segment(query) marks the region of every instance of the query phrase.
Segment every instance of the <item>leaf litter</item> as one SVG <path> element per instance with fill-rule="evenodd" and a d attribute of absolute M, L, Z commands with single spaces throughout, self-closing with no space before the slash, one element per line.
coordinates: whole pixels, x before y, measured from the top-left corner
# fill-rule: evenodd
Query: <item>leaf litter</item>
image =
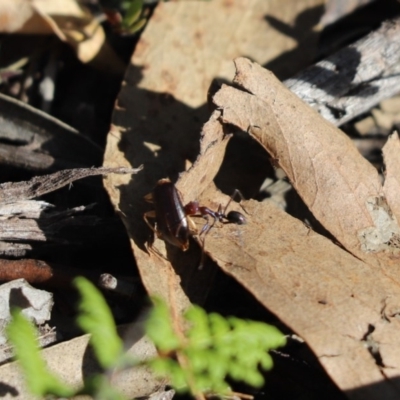
<path fill-rule="evenodd" d="M 166 177 L 178 178 L 177 185 L 184 203 L 195 199 L 213 210 L 230 199 L 216 189 L 213 180 L 221 164 L 232 125 L 250 134 L 270 155 L 274 163 L 282 168 L 290 181 L 318 221 L 336 238 L 337 244 L 320 235 L 268 202 L 245 201 L 243 205 L 248 213 L 246 226 L 216 224 L 205 239 L 205 252 L 227 273 L 235 278 L 265 306 L 306 341 L 337 385 L 352 398 L 397 398 L 399 389 L 390 378 L 399 375 L 400 359 L 397 342 L 399 302 L 397 270 L 397 248 L 394 242 L 397 233 L 395 175 L 390 166 L 396 159 L 395 152 L 385 151 L 385 160 L 388 166 L 384 190 L 378 172 L 359 154 L 349 138 L 286 89 L 272 74 L 246 59 L 236 59 L 235 87 L 225 86 L 213 97 L 218 108 L 204 126 L 198 158 L 194 162 L 193 133 L 195 123 L 188 117 L 194 113 L 186 94 L 178 97 L 175 87 L 159 88 L 156 79 L 168 76 L 170 84 L 180 69 L 173 66 L 169 72 L 142 68 L 149 56 L 145 33 L 132 60 L 114 115 L 114 125 L 109 135 L 105 161 L 106 166 L 145 163 L 144 172 L 129 179 L 106 177 L 106 187 L 128 230 L 134 254 L 145 286 L 150 294 L 163 296 L 177 315 L 192 301 L 201 302 L 206 296 L 206 288 L 212 281 L 212 268 L 198 269 L 200 254 L 192 243 L 189 252 L 183 253 L 156 239 L 152 250 L 148 245 L 150 239 L 148 229 L 143 221 L 143 213 L 147 211 L 143 197 L 151 191 L 158 179 Z M 372 250 L 366 245 L 379 235 L 387 246 Z M 188 157 L 193 164 L 184 174 Z M 236 202 L 231 208 L 243 212 Z M 204 116 L 204 110 L 200 108 L 195 111 Z M 368 386 L 379 381 L 381 386 Z"/>
<path fill-rule="evenodd" d="M 182 253 L 157 239 L 154 244 L 155 252 L 145 248 L 151 234 L 143 220 L 143 214 L 150 209 L 143 197 L 151 192 L 159 179 L 168 177 L 175 183 L 181 172 L 194 163 L 199 152 L 210 155 L 208 161 L 204 160 L 203 168 L 192 169 L 193 178 L 177 184 L 185 202 L 198 199 L 198 194 L 211 182 L 219 168 L 220 157 L 212 158 L 224 150 L 219 146 L 217 151 L 208 153 L 205 148 L 219 142 L 212 135 L 204 135 L 200 150 L 199 145 L 199 132 L 210 115 L 206 104 L 207 90 L 215 76 L 220 80 L 229 79 L 233 71 L 232 59 L 244 53 L 263 63 L 271 61 L 284 49 L 288 50 L 291 63 L 281 65 L 298 68 L 310 62 L 317 42 L 317 34 L 312 31 L 322 10 L 322 0 L 315 0 L 302 4 L 294 0 L 288 1 L 284 6 L 258 0 L 250 2 L 241 0 L 233 3 L 221 1 L 209 2 L 185 2 L 159 3 L 136 47 L 114 110 L 112 127 L 108 137 L 104 165 L 115 166 L 145 165 L 144 172 L 132 178 L 110 177 L 105 178 L 105 186 L 128 231 L 142 280 L 149 294 L 163 297 L 179 311 L 185 309 L 190 301 L 202 304 L 206 298 L 215 272 L 214 268 L 206 267 L 199 271 L 198 267 L 201 256 L 199 249 L 192 244 L 188 252 Z M 314 12 L 302 20 L 302 36 L 298 41 L 274 28 L 272 20 L 281 20 L 297 29 L 297 16 L 314 6 Z M 216 135 L 221 135 L 223 130 L 220 124 L 210 122 L 207 129 L 217 131 Z M 304 51 L 296 51 L 300 41 Z M 266 15 L 272 18 L 270 22 L 261 17 Z M 266 48 L 265 43 L 275 43 Z"/>

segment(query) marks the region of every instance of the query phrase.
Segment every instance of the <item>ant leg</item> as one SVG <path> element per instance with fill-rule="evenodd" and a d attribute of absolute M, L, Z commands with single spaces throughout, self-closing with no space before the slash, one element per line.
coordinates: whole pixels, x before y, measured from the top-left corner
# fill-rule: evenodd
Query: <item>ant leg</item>
<path fill-rule="evenodd" d="M 226 211 L 228 208 L 233 199 L 238 196 L 240 197 L 239 205 L 243 210 L 246 214 L 250 215 L 250 214 L 244 207 L 241 203 L 244 199 L 244 195 L 239 191 L 241 190 L 235 189 L 225 207 L 222 214 L 225 215 L 226 215 Z"/>
<path fill-rule="evenodd" d="M 150 193 L 144 196 L 144 200 L 150 203 L 154 203 L 153 194 L 154 193 Z"/>
<path fill-rule="evenodd" d="M 219 214 L 220 216 L 220 211 L 218 211 L 217 215 L 213 214 L 210 216 L 214 219 L 210 225 L 209 220 L 210 215 L 208 214 L 203 214 L 203 218 L 205 218 L 206 222 L 201 231 L 199 235 L 199 239 L 201 240 L 202 253 L 200 262 L 199 269 L 202 269 L 204 264 L 205 256 L 205 242 L 207 234 L 208 234 L 215 224 L 218 218 L 219 219 L 220 219 Z M 218 210 L 220 210 L 220 207 L 219 208 Z"/>
<path fill-rule="evenodd" d="M 206 221 L 199 234 L 199 237 L 203 235 L 204 234 L 208 233 L 209 229 L 210 230 L 214 223 L 210 226 L 209 221 L 209 216 L 207 215 L 202 215 L 202 216 Z"/>

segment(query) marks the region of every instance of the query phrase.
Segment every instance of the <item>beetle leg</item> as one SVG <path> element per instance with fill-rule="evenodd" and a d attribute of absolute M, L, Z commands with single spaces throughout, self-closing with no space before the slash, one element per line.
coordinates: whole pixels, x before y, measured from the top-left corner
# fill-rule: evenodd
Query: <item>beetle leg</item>
<path fill-rule="evenodd" d="M 157 237 L 162 238 L 162 236 L 154 226 L 149 222 L 148 218 L 156 219 L 156 215 L 155 211 L 147 211 L 143 216 L 143 218 L 146 223 L 149 227 L 154 233 Z M 168 259 L 155 247 L 153 247 L 153 245 L 154 237 L 152 242 L 147 242 L 147 246 L 148 250 L 152 252 L 158 256 L 168 261 Z"/>
<path fill-rule="evenodd" d="M 160 252 L 155 246 L 154 248 L 152 243 L 147 243 L 147 246 L 146 246 L 149 252 L 151 252 L 161 258 L 165 260 L 169 261 L 167 257 Z"/>
<path fill-rule="evenodd" d="M 155 226 L 154 226 L 149 222 L 148 218 L 150 218 L 155 219 L 156 217 L 155 211 L 149 211 L 143 214 L 143 218 L 146 223 L 149 227 L 157 236 L 157 237 L 161 237 L 160 233 L 158 231 Z"/>
<path fill-rule="evenodd" d="M 154 202 L 153 197 L 153 193 L 150 193 L 144 196 L 145 201 L 150 202 L 148 203 L 152 203 Z"/>

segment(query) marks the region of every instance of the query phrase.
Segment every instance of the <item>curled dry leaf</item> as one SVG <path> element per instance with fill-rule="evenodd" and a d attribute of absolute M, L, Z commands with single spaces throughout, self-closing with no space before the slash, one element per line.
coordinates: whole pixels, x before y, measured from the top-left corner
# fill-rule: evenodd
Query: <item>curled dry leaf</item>
<path fill-rule="evenodd" d="M 397 182 L 394 174 L 398 138 L 392 138 L 385 151 L 388 167 L 385 188 L 388 198 L 386 202 L 377 172 L 358 152 L 347 137 L 292 94 L 269 72 L 245 59 L 237 59 L 235 83 L 245 90 L 223 87 L 213 99 L 222 113 L 221 122 L 235 125 L 248 132 L 269 152 L 275 163 L 285 170 L 291 182 L 315 216 L 355 257 L 309 229 L 300 222 L 267 203 L 248 202 L 244 205 L 250 214 L 247 225 L 229 231 L 214 229 L 207 239 L 206 249 L 222 268 L 245 286 L 269 309 L 306 340 L 335 382 L 352 398 L 397 398 L 400 391 L 395 378 L 400 374 L 400 353 L 396 333 L 400 327 L 397 317 L 400 301 L 398 268 L 395 263 L 398 257 L 397 243 L 385 243 L 387 248 L 366 252 L 366 245 L 384 239 L 388 231 L 394 241 L 399 227 L 388 206 L 396 207 L 395 194 Z M 369 238 L 364 235 L 373 230 Z"/>
<path fill-rule="evenodd" d="M 317 219 L 345 248 L 358 257 L 376 265 L 396 263 L 398 250 L 396 246 L 390 244 L 384 247 L 373 247 L 378 239 L 384 246 L 398 233 L 393 228 L 393 219 L 387 211 L 387 206 L 382 194 L 382 186 L 376 169 L 362 157 L 350 139 L 342 132 L 326 121 L 283 86 L 271 73 L 245 59 L 236 59 L 237 73 L 234 81 L 247 92 L 225 86 L 214 98 L 217 105 L 222 108 L 224 122 L 233 124 L 250 133 L 269 153 L 275 161 L 285 172 L 298 193 Z M 387 219 L 383 224 L 379 219 L 382 213 L 387 214 Z M 387 232 L 389 224 L 391 232 Z M 375 253 L 367 253 L 373 249 Z"/>
<path fill-rule="evenodd" d="M 298 99 L 265 70 L 245 59 L 237 59 L 235 85 L 243 90 L 225 87 L 216 94 L 215 101 L 218 107 L 204 127 L 199 158 L 194 162 L 194 133 L 204 115 L 199 97 L 206 78 L 199 83 L 198 65 L 189 64 L 190 57 L 168 57 L 176 48 L 167 45 L 176 38 L 171 32 L 159 53 L 153 51 L 152 43 L 166 37 L 166 30 L 160 30 L 152 37 L 145 35 L 152 30 L 150 24 L 137 48 L 114 114 L 113 128 L 109 135 L 105 160 L 106 165 L 146 164 L 144 172 L 131 178 L 115 177 L 106 178 L 106 186 L 128 230 L 135 257 L 144 283 L 149 293 L 163 296 L 177 312 L 185 308 L 189 299 L 203 300 L 208 268 L 198 271 L 199 253 L 182 252 L 156 239 L 153 252 L 146 244 L 149 239 L 149 230 L 143 221 L 143 214 L 147 209 L 143 197 L 151 191 L 158 179 L 168 177 L 174 180 L 185 167 L 185 159 L 190 159 L 194 165 L 176 182 L 184 203 L 195 199 L 214 210 L 229 199 L 214 188 L 212 181 L 222 159 L 231 123 L 249 132 L 284 170 L 300 195 L 314 214 L 348 251 L 312 231 L 300 222 L 268 203 L 244 202 L 248 224 L 241 226 L 217 223 L 206 238 L 205 251 L 229 274 L 233 276 L 270 310 L 306 340 L 336 383 L 352 398 L 397 398 L 400 390 L 391 378 L 399 375 L 400 358 L 397 335 L 400 298 L 396 275 L 396 248 L 366 253 L 361 241 L 369 228 L 386 229 L 376 225 L 377 214 L 387 206 L 382 203 L 382 187 L 377 171 L 360 156 L 348 138 Z M 161 14 L 169 8 L 183 12 L 185 3 L 161 5 L 154 14 L 154 23 L 172 27 L 173 13 Z M 176 26 L 178 40 L 189 40 L 190 34 L 184 34 Z M 176 41 L 174 46 L 188 48 L 186 44 Z M 155 62 L 165 59 L 172 64 L 168 65 Z M 193 87 L 187 83 L 190 78 L 197 82 Z M 231 208 L 243 212 L 235 202 Z M 216 38 L 211 26 L 207 33 Z"/>
<path fill-rule="evenodd" d="M 386 168 L 383 188 L 386 199 L 391 211 L 396 219 L 400 222 L 400 180 L 399 176 L 400 166 L 400 160 L 399 156 L 400 152 L 400 140 L 397 132 L 396 132 L 390 136 L 386 144 L 382 149 Z"/>
<path fill-rule="evenodd" d="M 203 139 L 199 150 L 199 131 L 209 115 L 206 105 L 207 91 L 214 77 L 225 79 L 231 76 L 233 58 L 245 53 L 262 63 L 268 63 L 279 57 L 284 48 L 286 62 L 275 64 L 282 66 L 281 74 L 290 74 L 289 70 L 307 64 L 313 55 L 318 35 L 314 29 L 323 10 L 322 0 L 312 0 L 305 2 L 294 0 L 278 3 L 261 0 L 227 2 L 220 0 L 211 2 L 159 2 L 137 45 L 121 91 L 119 95 L 113 118 L 113 127 L 109 135 L 105 157 L 105 165 L 113 166 L 145 164 L 144 173 L 128 179 L 121 177 L 107 177 L 105 184 L 115 207 L 121 212 L 121 216 L 130 236 L 133 250 L 144 285 L 150 294 L 162 296 L 179 311 L 188 306 L 188 298 L 197 303 L 204 302 L 213 275 L 212 268 L 198 269 L 201 256 L 193 243 L 187 253 L 170 247 L 165 250 L 163 242 L 157 240 L 155 244 L 156 252 L 145 248 L 151 234 L 143 219 L 143 214 L 152 208 L 143 199 L 154 187 L 159 179 L 168 177 L 174 182 L 189 162 L 194 163 L 199 152 L 201 153 L 197 166 L 191 170 L 191 175 L 177 184 L 184 202 L 196 200 L 200 194 L 212 181 L 219 167 L 227 140 L 215 114 L 203 131 Z"/>

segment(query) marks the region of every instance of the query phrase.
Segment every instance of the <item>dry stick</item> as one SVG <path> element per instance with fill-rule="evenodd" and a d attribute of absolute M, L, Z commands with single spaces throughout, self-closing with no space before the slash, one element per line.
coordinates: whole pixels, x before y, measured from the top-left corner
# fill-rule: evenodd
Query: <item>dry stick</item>
<path fill-rule="evenodd" d="M 326 119 L 335 125 L 339 126 L 370 109 L 384 99 L 389 98 L 400 92 L 400 18 L 383 23 L 379 29 L 333 55 L 310 67 L 284 82 L 287 87 L 304 101 L 317 110 Z"/>
<path fill-rule="evenodd" d="M 353 12 L 357 9 L 365 5 L 374 1 L 375 0 L 327 0 L 325 6 L 325 12 L 320 22 L 324 27 L 335 22 L 349 14 Z"/>
<path fill-rule="evenodd" d="M 0 281 L 4 282 L 13 280 L 23 278 L 32 284 L 41 284 L 49 287 L 70 288 L 74 278 L 78 276 L 83 276 L 90 280 L 95 284 L 116 294 L 126 297 L 132 297 L 138 290 L 138 285 L 127 281 L 119 279 L 109 274 L 104 274 L 94 271 L 87 271 L 62 265 L 53 264 L 40 260 L 32 259 L 10 260 L 0 259 Z M 113 285 L 108 283 L 113 281 Z M 107 279 L 103 276 L 107 275 Z"/>
<path fill-rule="evenodd" d="M 17 182 L 7 182 L 0 185 L 0 202 L 9 203 L 19 200 L 24 200 L 38 197 L 58 189 L 80 179 L 91 176 L 101 175 L 105 175 L 113 173 L 120 174 L 135 174 L 142 170 L 143 166 L 136 168 L 128 168 L 124 167 L 116 168 L 108 168 L 104 167 L 98 168 L 82 168 L 62 170 L 52 174 L 40 176 L 36 176 L 29 181 Z"/>

